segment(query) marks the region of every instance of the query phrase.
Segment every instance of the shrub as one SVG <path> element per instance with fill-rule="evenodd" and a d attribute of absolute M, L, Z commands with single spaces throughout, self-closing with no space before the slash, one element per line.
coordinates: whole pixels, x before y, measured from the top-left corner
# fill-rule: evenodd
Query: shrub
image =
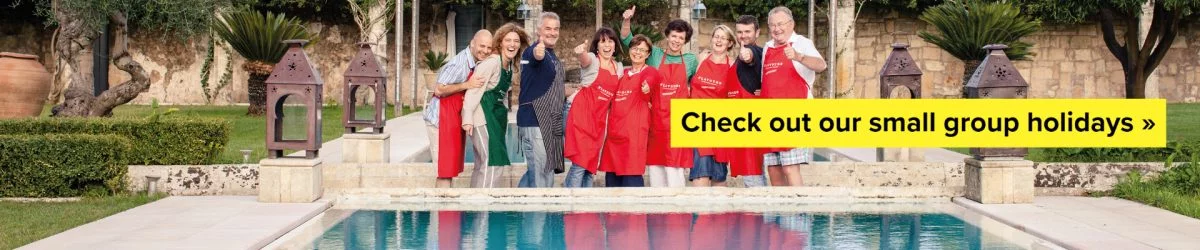
<path fill-rule="evenodd" d="M 1200 141 L 1172 141 L 1167 143 L 1167 147 L 1163 148 L 1050 148 L 1042 149 L 1042 154 L 1033 160 L 1048 162 L 1151 162 L 1164 161 L 1173 154 L 1188 155 L 1192 155 L 1200 152 Z"/>
<path fill-rule="evenodd" d="M 130 155 L 132 148 L 131 140 L 121 136 L 109 135 L 66 134 L 53 134 L 49 135 L 0 135 L 0 197 L 52 197 L 77 196 L 87 193 L 102 193 L 111 194 L 124 189 L 124 178 L 127 171 L 124 157 Z"/>
<path fill-rule="evenodd" d="M 0 135 L 88 134 L 97 135 L 108 134 L 121 136 L 130 140 L 132 144 L 132 151 L 121 163 L 128 165 L 191 165 L 211 163 L 217 155 L 221 153 L 228 142 L 232 127 L 226 121 L 217 119 L 198 119 L 194 118 L 182 119 L 162 119 L 157 121 L 121 118 L 107 119 L 42 118 L 34 119 L 0 120 Z"/>

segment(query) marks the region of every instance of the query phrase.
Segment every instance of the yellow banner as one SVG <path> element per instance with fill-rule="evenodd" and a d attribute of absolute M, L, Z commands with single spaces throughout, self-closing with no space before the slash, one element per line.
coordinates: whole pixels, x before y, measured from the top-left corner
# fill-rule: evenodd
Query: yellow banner
<path fill-rule="evenodd" d="M 1166 142 L 1166 101 L 1162 99 L 835 99 L 676 99 L 671 102 L 671 147 L 1164 147 Z"/>

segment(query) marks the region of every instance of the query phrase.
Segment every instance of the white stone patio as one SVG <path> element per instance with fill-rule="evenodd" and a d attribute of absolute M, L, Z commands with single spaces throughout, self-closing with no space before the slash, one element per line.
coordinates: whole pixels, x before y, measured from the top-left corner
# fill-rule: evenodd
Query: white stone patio
<path fill-rule="evenodd" d="M 962 198 L 954 198 L 956 203 L 1031 234 L 1048 240 L 1066 248 L 1075 249 L 1200 249 L 1200 220 L 1130 201 L 1111 197 L 1043 197 L 1036 197 L 1033 204 L 992 204 L 984 205 Z"/>

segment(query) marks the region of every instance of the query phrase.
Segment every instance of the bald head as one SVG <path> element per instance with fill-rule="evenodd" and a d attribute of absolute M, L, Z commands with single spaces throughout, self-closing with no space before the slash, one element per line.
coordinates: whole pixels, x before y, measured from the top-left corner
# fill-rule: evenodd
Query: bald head
<path fill-rule="evenodd" d="M 492 35 L 490 31 L 483 29 L 475 33 L 475 35 L 471 41 L 470 48 L 473 55 L 477 61 L 481 61 L 487 58 L 487 56 L 491 54 L 492 42 Z"/>

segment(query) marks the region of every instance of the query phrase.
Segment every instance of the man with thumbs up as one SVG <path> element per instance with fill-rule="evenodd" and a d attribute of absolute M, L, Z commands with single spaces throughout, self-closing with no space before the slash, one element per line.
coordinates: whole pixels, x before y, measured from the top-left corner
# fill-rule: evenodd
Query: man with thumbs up
<path fill-rule="evenodd" d="M 562 63 L 557 57 L 554 50 L 559 36 L 560 22 L 559 16 L 552 12 L 543 12 L 539 18 L 539 24 L 536 30 L 538 40 L 527 49 L 521 57 L 521 77 L 516 121 L 521 149 L 525 156 L 527 169 L 517 186 L 542 188 L 553 187 L 553 175 L 565 171 L 563 148 L 565 128 L 563 111 L 565 103 L 565 71 Z"/>

